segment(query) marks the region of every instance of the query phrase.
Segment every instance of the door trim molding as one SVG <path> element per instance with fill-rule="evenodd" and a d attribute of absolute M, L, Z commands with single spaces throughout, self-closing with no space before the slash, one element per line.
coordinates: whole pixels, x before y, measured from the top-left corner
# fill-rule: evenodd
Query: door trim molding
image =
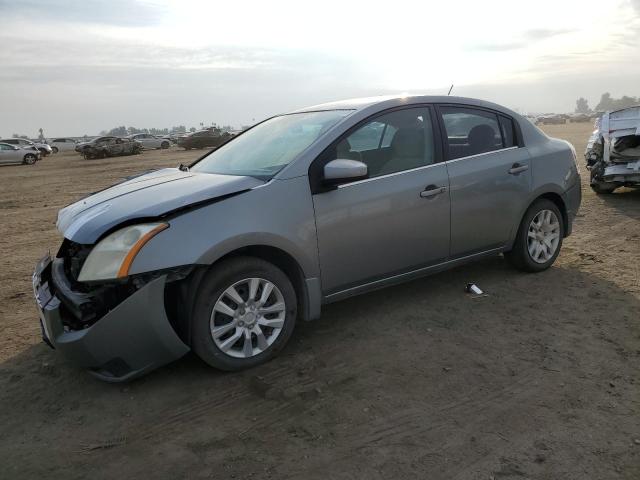
<path fill-rule="evenodd" d="M 457 158 L 445 161 L 444 163 L 450 164 L 458 161 L 463 160 L 484 156 L 517 149 L 522 148 L 518 146 L 514 146 L 512 147 L 504 148 L 490 151 L 472 155 Z"/>
<path fill-rule="evenodd" d="M 423 170 L 432 167 L 443 165 L 443 162 L 439 162 L 414 168 L 406 170 L 403 170 L 387 174 L 361 180 L 349 183 L 338 185 L 338 189 L 346 188 L 352 186 L 370 182 L 386 178 L 409 173 Z"/>

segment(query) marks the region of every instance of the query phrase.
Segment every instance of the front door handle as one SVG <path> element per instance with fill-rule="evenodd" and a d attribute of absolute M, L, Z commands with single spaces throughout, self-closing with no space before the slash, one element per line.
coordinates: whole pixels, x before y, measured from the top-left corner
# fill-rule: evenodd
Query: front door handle
<path fill-rule="evenodd" d="M 528 170 L 529 166 L 527 165 L 521 165 L 518 163 L 514 163 L 510 169 L 509 169 L 508 173 L 512 175 L 516 175 L 527 170 Z"/>
<path fill-rule="evenodd" d="M 435 185 L 429 185 L 424 190 L 420 192 L 420 197 L 425 198 L 430 198 L 445 192 L 447 191 L 447 187 L 444 186 L 438 187 Z"/>

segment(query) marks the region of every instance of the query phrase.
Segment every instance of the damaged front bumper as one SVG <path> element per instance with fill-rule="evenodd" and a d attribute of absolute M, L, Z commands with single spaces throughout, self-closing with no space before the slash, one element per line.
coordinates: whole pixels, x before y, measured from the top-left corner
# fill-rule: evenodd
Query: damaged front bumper
<path fill-rule="evenodd" d="M 46 255 L 37 265 L 33 275 L 33 288 L 40 319 L 44 341 L 77 365 L 88 368 L 91 373 L 102 380 L 113 382 L 127 381 L 179 358 L 188 352 L 189 348 L 179 337 L 169 322 L 164 305 L 164 295 L 167 276 L 163 275 L 152 280 L 133 293 L 88 327 L 77 330 L 70 328 L 64 318 L 73 315 L 69 306 L 69 284 L 65 285 L 65 278 L 57 273 L 52 275 L 55 260 Z"/>

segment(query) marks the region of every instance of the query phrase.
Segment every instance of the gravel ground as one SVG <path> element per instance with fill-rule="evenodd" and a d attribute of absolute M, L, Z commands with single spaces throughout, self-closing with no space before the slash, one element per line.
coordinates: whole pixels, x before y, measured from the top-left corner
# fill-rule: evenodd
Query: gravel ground
<path fill-rule="evenodd" d="M 640 471 L 640 191 L 621 191 L 609 196 L 597 196 L 590 191 L 582 165 L 584 200 L 572 234 L 553 268 L 538 275 L 515 272 L 499 257 L 328 306 L 319 321 L 300 324 L 280 358 L 247 372 L 228 374 L 209 369 L 192 354 L 129 385 L 104 384 L 68 364 L 41 342 L 31 292 L 30 275 L 35 262 L 49 247 L 54 252 L 60 241 L 54 226 L 56 211 L 87 192 L 97 190 L 138 171 L 186 162 L 201 153 L 172 150 L 88 162 L 73 154 L 57 154 L 33 166 L 0 167 L 0 327 L 0 478 L 137 478 L 474 479 L 639 479 Z M 549 134 L 570 140 L 581 154 L 590 131 L 589 123 L 544 127 Z M 473 299 L 462 291 L 469 280 L 477 283 L 489 295 Z"/>

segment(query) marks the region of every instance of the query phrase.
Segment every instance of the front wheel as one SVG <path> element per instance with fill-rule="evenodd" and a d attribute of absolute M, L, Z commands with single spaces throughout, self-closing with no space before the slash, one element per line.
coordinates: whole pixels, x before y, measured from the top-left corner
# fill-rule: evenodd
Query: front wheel
<path fill-rule="evenodd" d="M 168 142 L 162 142 L 161 147 L 161 149 L 168 149 L 170 147 L 170 143 Z"/>
<path fill-rule="evenodd" d="M 291 336 L 295 325 L 297 313 L 297 301 L 295 291 L 288 277 L 278 268 L 269 262 L 253 257 L 236 257 L 222 262 L 211 270 L 200 285 L 194 310 L 192 347 L 195 353 L 208 364 L 219 369 L 231 371 L 249 368 L 270 360 L 283 348 Z"/>
<path fill-rule="evenodd" d="M 547 269 L 553 264 L 561 249 L 565 229 L 561 212 L 554 203 L 546 199 L 539 199 L 530 206 L 522 220 L 512 250 L 505 253 L 505 257 L 515 267 L 526 272 L 539 272 Z"/>
<path fill-rule="evenodd" d="M 54 146 L 52 148 L 52 152 L 53 154 L 57 154 L 59 151 L 58 147 Z"/>

